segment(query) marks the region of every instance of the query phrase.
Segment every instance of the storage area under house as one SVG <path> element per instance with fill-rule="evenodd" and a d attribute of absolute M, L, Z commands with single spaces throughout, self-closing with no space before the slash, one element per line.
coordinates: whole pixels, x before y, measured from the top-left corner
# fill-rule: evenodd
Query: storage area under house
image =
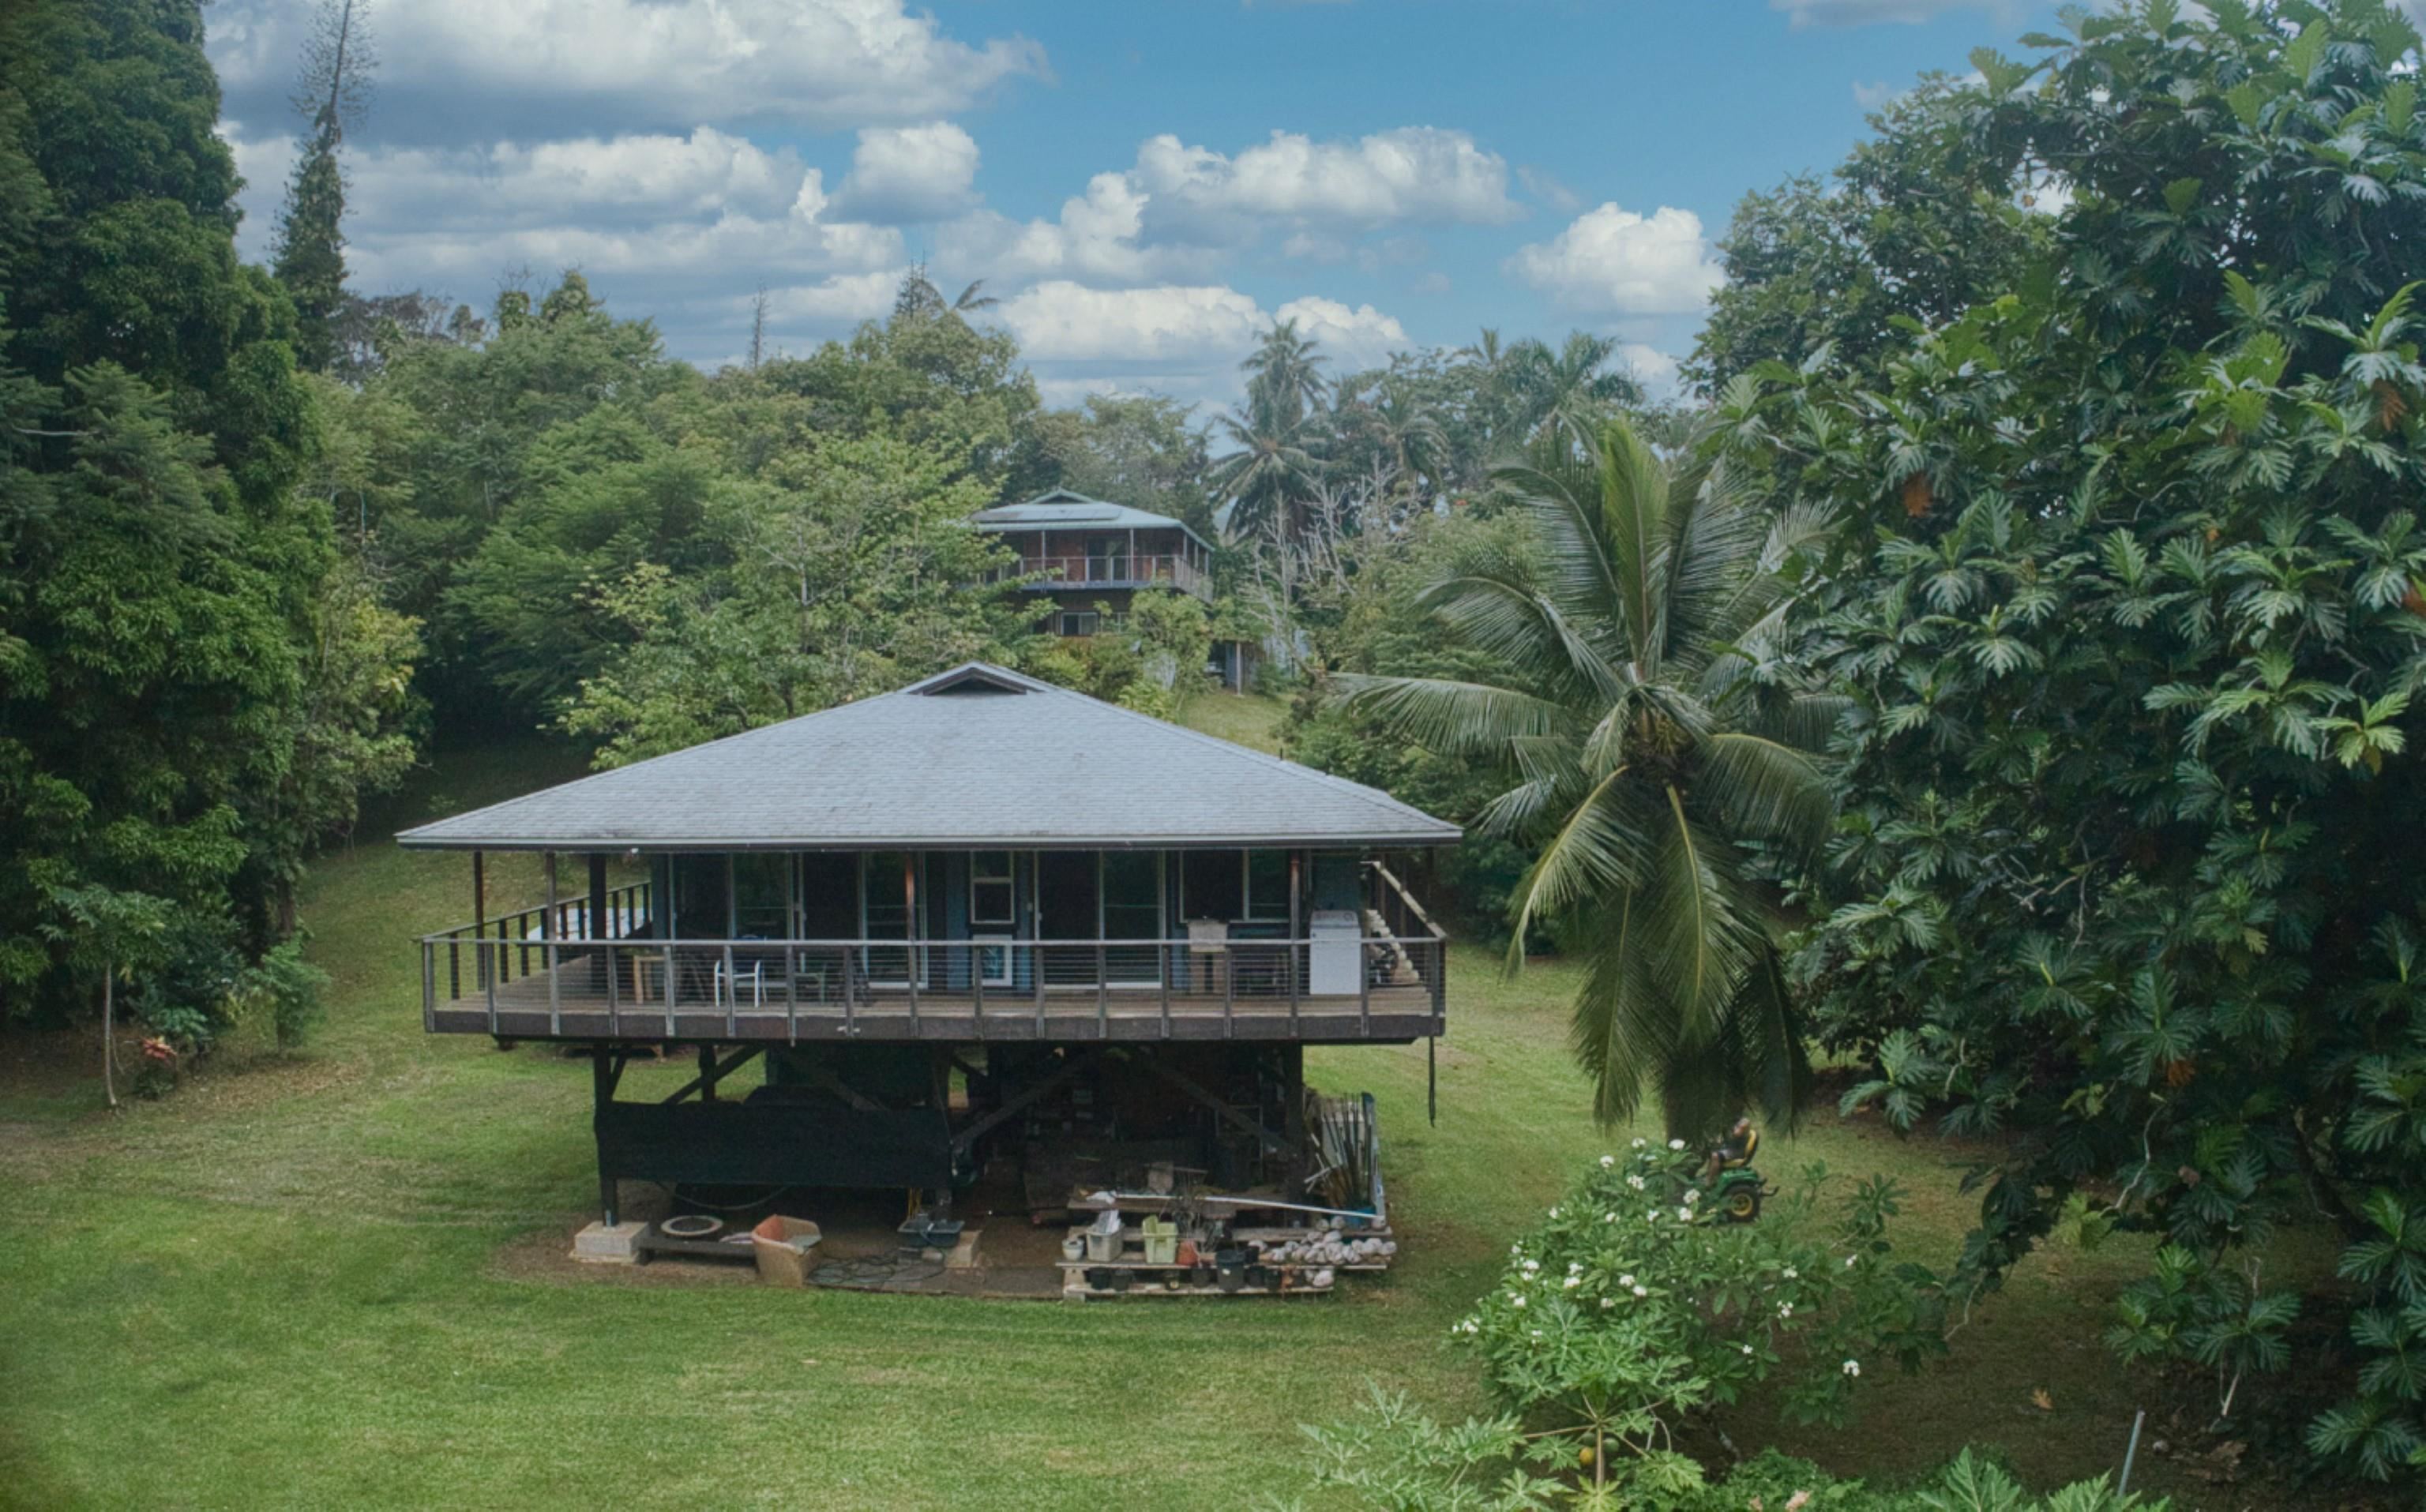
<path fill-rule="evenodd" d="M 1428 1044 L 1446 1030 L 1446 940 L 1401 880 L 1459 830 L 1373 790 L 988 666 L 971 665 L 892 693 L 594 776 L 404 832 L 400 844 L 471 852 L 472 921 L 420 941 L 426 1028 L 553 1044 L 591 1060 L 600 1218 L 575 1239 L 581 1258 L 739 1260 L 780 1283 L 1077 1296 L 1318 1295 L 1395 1257 L 1374 1105 L 1358 1088 L 1306 1086 L 1307 1044 Z M 484 857 L 499 849 L 541 852 L 547 896 L 519 910 L 490 909 Z M 672 1057 L 697 1069 L 678 1087 L 636 1096 L 633 1065 Z"/>

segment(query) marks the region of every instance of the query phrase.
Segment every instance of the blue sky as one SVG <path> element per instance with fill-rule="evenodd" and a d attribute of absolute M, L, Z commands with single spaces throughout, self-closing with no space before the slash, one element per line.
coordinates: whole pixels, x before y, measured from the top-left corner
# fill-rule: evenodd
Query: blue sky
<path fill-rule="evenodd" d="M 1342 362 L 1371 362 L 1394 347 L 1590 329 L 1620 337 L 1629 362 L 1655 382 L 1690 346 L 1716 272 L 1711 247 L 1742 192 L 1836 164 L 1864 131 L 1864 108 L 1933 69 L 1964 72 L 1970 49 L 2050 26 L 2052 8 L 2005 0 L 1332 0 L 1328 3 L 1221 0 L 950 0 L 925 9 L 877 0 L 380 0 L 374 16 L 382 65 L 371 119 L 350 142 L 356 283 L 370 291 L 432 288 L 484 307 L 503 283 L 577 265 L 618 313 L 656 317 L 672 353 L 712 368 L 743 351 L 753 291 L 767 287 L 779 344 L 800 351 L 883 309 L 904 266 L 923 258 L 949 289 L 981 277 L 1057 403 L 1093 390 L 1156 390 L 1211 405 L 1232 398 L 1236 362 L 1262 323 L 1292 315 Z M 261 256 L 294 149 L 286 94 L 307 7 L 299 0 L 218 0 L 207 14 L 227 96 L 224 129 L 249 179 L 245 250 Z"/>

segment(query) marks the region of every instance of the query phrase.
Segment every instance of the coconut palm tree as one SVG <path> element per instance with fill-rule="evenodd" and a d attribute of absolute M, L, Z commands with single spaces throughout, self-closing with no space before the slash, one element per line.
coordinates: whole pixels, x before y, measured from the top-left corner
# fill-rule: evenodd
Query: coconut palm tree
<path fill-rule="evenodd" d="M 1555 350 L 1538 339 L 1527 338 L 1510 348 L 1506 359 L 1514 386 L 1523 398 L 1527 429 L 1536 434 L 1561 431 L 1584 444 L 1616 406 L 1640 401 L 1642 392 L 1629 375 L 1607 367 L 1617 349 L 1616 340 L 1576 330 Z"/>
<path fill-rule="evenodd" d="M 1267 402 L 1252 399 L 1247 407 L 1219 416 L 1215 426 L 1235 447 L 1213 461 L 1208 481 L 1234 501 L 1226 526 L 1233 535 L 1247 535 L 1276 523 L 1293 535 L 1300 522 L 1301 507 L 1321 480 L 1321 437 L 1311 414 L 1286 417 Z"/>
<path fill-rule="evenodd" d="M 1262 407 L 1286 422 L 1310 413 L 1328 394 L 1329 382 L 1320 370 L 1324 360 L 1315 339 L 1301 334 L 1294 320 L 1277 321 L 1253 352 L 1239 366 L 1247 376 L 1250 405 Z"/>
<path fill-rule="evenodd" d="M 1498 755 L 1516 781 L 1483 810 L 1478 827 L 1540 846 L 1512 905 L 1512 970 L 1520 965 L 1528 931 L 1545 925 L 1581 952 L 1588 969 L 1573 1008 L 1573 1046 L 1594 1083 L 1594 1112 L 1608 1123 L 1630 1118 L 1647 1086 L 1660 1094 L 1671 1132 L 1690 1137 L 1715 1130 L 1748 1102 L 1789 1118 L 1805 1091 L 1809 1071 L 1749 844 L 1814 845 L 1831 823 L 1830 789 L 1814 753 L 1839 714 L 1838 701 L 1806 690 L 1772 652 L 1785 588 L 1770 563 L 1818 524 L 1791 515 L 1774 526 L 1721 466 L 1671 467 L 1623 421 L 1609 419 L 1576 444 L 1546 435 L 1494 477 L 1534 526 L 1534 555 L 1466 561 L 1425 595 L 1454 634 L 1506 669 L 1487 682 L 1370 676 L 1350 679 L 1351 696 L 1405 736 L 1437 751 Z"/>

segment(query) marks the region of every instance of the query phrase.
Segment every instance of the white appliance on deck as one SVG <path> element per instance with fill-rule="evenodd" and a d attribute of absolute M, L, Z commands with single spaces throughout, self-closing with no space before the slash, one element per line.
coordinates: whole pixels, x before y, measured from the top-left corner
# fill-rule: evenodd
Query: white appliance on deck
<path fill-rule="evenodd" d="M 1359 993 L 1362 966 L 1362 925 L 1357 912 L 1347 909 L 1312 911 L 1309 921 L 1308 992 L 1317 996 L 1354 996 Z"/>

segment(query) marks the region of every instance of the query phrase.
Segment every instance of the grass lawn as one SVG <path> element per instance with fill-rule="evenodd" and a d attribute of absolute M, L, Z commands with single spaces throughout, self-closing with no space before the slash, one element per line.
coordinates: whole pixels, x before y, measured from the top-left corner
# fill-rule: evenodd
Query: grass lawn
<path fill-rule="evenodd" d="M 951 1507 L 1241 1506 L 1299 1487 L 1300 1423 L 1343 1414 L 1375 1377 L 1453 1415 L 1477 1405 L 1471 1368 L 1443 1346 L 1444 1328 L 1492 1279 L 1509 1242 L 1612 1136 L 1595 1130 L 1562 1041 L 1566 973 L 1546 967 L 1509 985 L 1478 952 L 1455 961 L 1437 1128 L 1425 1125 L 1423 1047 L 1336 1049 L 1308 1058 L 1325 1086 L 1376 1092 L 1403 1260 L 1391 1278 L 1334 1298 L 1281 1305 L 987 1302 L 687 1283 L 674 1266 L 590 1272 L 537 1263 L 593 1214 L 586 1064 L 420 1032 L 413 936 L 467 912 L 467 862 L 370 844 L 326 858 L 312 877 L 304 915 L 333 984 L 332 1014 L 305 1054 L 202 1073 L 171 1099 L 105 1113 L 97 1083 L 51 1046 L 0 1059 L 0 1251 L 8 1261 L 0 1298 L 0 1504 L 27 1506 L 848 1505 Z M 1895 1474 L 1932 1466 L 1966 1441 L 1997 1445 L 2036 1482 L 2095 1474 L 2118 1460 L 2136 1391 L 2096 1341 L 2132 1255 L 2046 1256 L 1981 1305 L 1949 1362 L 1911 1380 L 1883 1371 L 1863 1419 L 1848 1433 L 1776 1430 L 1755 1404 L 1725 1422 L 1744 1448 L 1773 1441 L 1845 1471 Z M 1845 1176 L 1887 1171 L 1910 1187 L 1906 1238 L 1942 1261 L 1972 1211 L 1943 1150 L 1822 1117 L 1798 1141 L 1771 1144 L 1774 1173 L 1818 1159 Z M 416 818 L 440 786 L 456 808 L 568 776 L 561 754 L 512 749 L 453 763 L 395 818 Z M 635 1066 L 631 1095 L 671 1089 L 688 1069 Z M 501 895 L 537 886 L 536 864 L 499 866 Z M 2144 1456 L 2142 1485 L 2199 1494 Z"/>
<path fill-rule="evenodd" d="M 1182 720 L 1194 728 L 1238 744 L 1276 754 L 1280 750 L 1279 729 L 1288 711 L 1287 700 L 1271 695 L 1203 692 L 1191 697 L 1185 710 Z"/>

